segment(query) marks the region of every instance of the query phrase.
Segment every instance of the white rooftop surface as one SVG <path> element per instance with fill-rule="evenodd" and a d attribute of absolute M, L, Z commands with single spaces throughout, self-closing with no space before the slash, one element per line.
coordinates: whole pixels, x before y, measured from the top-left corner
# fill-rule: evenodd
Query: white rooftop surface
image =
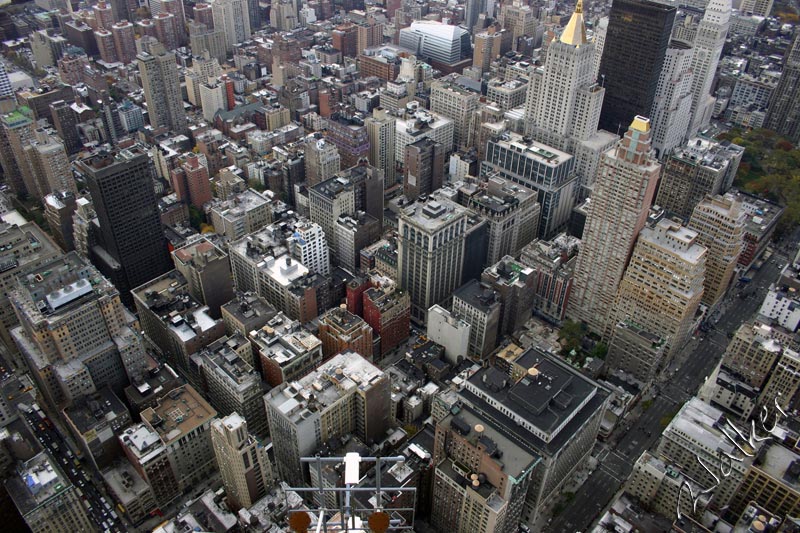
<path fill-rule="evenodd" d="M 376 378 L 383 376 L 383 372 L 364 358 L 354 352 L 345 352 L 337 355 L 318 367 L 315 371 L 296 381 L 290 383 L 277 394 L 268 400 L 286 416 L 295 416 L 297 408 L 304 408 L 312 395 L 317 403 L 323 410 L 357 388 L 366 387 Z"/>
<path fill-rule="evenodd" d="M 276 281 L 282 286 L 286 287 L 293 281 L 306 275 L 310 271 L 304 265 L 293 259 L 288 254 L 276 259 L 270 256 L 257 265 L 260 269 Z"/>

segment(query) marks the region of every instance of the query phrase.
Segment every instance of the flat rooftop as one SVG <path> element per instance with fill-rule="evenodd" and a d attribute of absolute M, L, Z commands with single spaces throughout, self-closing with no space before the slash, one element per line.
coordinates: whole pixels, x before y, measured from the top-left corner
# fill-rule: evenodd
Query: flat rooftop
<path fill-rule="evenodd" d="M 511 132 L 506 132 L 498 142 L 498 143 L 516 151 L 528 158 L 534 159 L 542 164 L 553 167 L 560 166 L 573 158 L 573 156 L 555 148 Z"/>
<path fill-rule="evenodd" d="M 67 479 L 61 472 L 46 452 L 42 452 L 21 465 L 18 472 L 11 476 L 6 482 L 6 489 L 22 515 L 26 515 L 59 493 L 72 487 L 71 483 Z"/>
<path fill-rule="evenodd" d="M 505 373 L 495 367 L 481 369 L 469 379 L 461 395 L 478 410 L 492 413 L 492 417 L 508 431 L 516 433 L 517 443 L 527 443 L 539 450 L 558 450 L 567 440 L 595 411 L 601 408 L 609 394 L 607 390 L 551 355 L 536 348 L 530 348 L 517 359 L 516 364 L 528 369 L 521 379 L 514 381 Z M 499 412 L 500 405 L 508 414 Z"/>
<path fill-rule="evenodd" d="M 127 408 L 113 392 L 109 387 L 103 387 L 92 395 L 84 397 L 64 410 L 65 414 L 80 433 L 84 434 L 93 429 L 101 428 L 107 423 L 117 418 L 130 418 Z"/>
<path fill-rule="evenodd" d="M 70 252 L 29 270 L 18 278 L 19 283 L 33 307 L 30 307 L 32 314 L 51 315 L 61 313 L 73 308 L 78 304 L 99 296 L 103 294 L 111 294 L 117 290 L 91 265 L 74 252 Z"/>
<path fill-rule="evenodd" d="M 436 193 L 424 199 L 421 198 L 414 202 L 400 207 L 400 219 L 429 232 L 435 232 L 467 216 L 468 210 L 462 206 Z"/>
<path fill-rule="evenodd" d="M 295 422 L 304 419 L 311 410 L 323 411 L 343 397 L 359 389 L 366 390 L 385 376 L 384 372 L 356 352 L 348 351 L 336 355 L 299 380 L 288 383 L 280 390 L 269 393 L 265 400 Z M 310 401 L 313 395 L 313 402 Z"/>
<path fill-rule="evenodd" d="M 141 414 L 142 420 L 158 434 L 164 445 L 169 444 L 215 417 L 217 413 L 191 385 L 185 385 L 172 390 L 163 397 L 155 407 L 146 409 Z"/>

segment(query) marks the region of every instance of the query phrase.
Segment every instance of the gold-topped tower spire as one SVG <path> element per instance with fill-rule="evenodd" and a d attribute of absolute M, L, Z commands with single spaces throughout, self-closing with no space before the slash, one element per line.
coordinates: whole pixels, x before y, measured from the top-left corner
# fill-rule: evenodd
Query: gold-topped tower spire
<path fill-rule="evenodd" d="M 583 0 L 577 0 L 575 10 L 560 37 L 560 41 L 563 43 L 575 46 L 579 46 L 587 43 L 585 23 L 583 16 Z"/>

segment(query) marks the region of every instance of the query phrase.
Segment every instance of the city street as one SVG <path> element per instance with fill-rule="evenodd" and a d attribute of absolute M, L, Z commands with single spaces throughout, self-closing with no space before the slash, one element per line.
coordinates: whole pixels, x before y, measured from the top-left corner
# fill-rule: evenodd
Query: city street
<path fill-rule="evenodd" d="M 119 532 L 127 530 L 114 507 L 114 502 L 99 492 L 97 488 L 97 481 L 85 471 L 81 463 L 77 460 L 60 433 L 54 428 L 48 418 L 42 418 L 34 408 L 29 411 L 22 413 L 28 425 L 41 445 L 58 463 L 59 468 L 82 495 L 82 504 L 86 507 L 87 513 L 91 520 L 97 524 L 97 531 L 110 531 Z"/>
<path fill-rule="evenodd" d="M 776 252 L 753 277 L 747 289 L 753 295 L 742 300 L 734 294 L 731 302 L 722 313 L 718 321 L 708 333 L 700 333 L 687 346 L 684 353 L 689 355 L 673 362 L 662 377 L 663 385 L 656 385 L 656 393 L 651 405 L 634 421 L 629 421 L 630 430 L 619 434 L 615 431 L 607 444 L 597 446 L 601 450 L 597 455 L 600 464 L 575 494 L 558 516 L 553 518 L 547 531 L 570 533 L 587 530 L 593 522 L 599 518 L 627 479 L 637 458 L 647 449 L 654 449 L 662 431 L 662 418 L 674 415 L 689 398 L 695 395 L 706 378 L 713 370 L 723 354 L 729 341 L 727 335 L 735 330 L 758 310 L 770 284 L 777 279 L 780 271 L 779 266 L 788 263 L 788 258 Z"/>

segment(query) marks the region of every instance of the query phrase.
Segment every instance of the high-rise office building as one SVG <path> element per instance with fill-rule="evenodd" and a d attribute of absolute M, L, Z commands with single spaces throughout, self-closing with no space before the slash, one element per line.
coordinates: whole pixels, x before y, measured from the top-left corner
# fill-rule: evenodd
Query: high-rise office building
<path fill-rule="evenodd" d="M 63 142 L 68 154 L 72 155 L 78 152 L 82 146 L 82 142 L 77 127 L 78 120 L 75 113 L 71 107 L 70 103 L 63 100 L 59 100 L 49 105 L 55 128 Z"/>
<path fill-rule="evenodd" d="M 413 51 L 417 56 L 431 61 L 437 65 L 446 69 L 455 67 L 471 55 L 472 50 L 469 32 L 461 27 L 428 20 L 418 20 L 411 23 L 409 27 L 401 29 L 399 33 L 399 43 L 402 47 Z"/>
<path fill-rule="evenodd" d="M 370 147 L 369 156 L 369 161 L 371 165 L 384 171 L 385 184 L 387 188 L 395 184 L 396 174 L 395 153 L 396 119 L 383 108 L 375 108 L 372 115 L 365 120 L 365 124 L 368 134 Z"/>
<path fill-rule="evenodd" d="M 795 143 L 800 143 L 800 32 L 796 32 L 791 47 L 785 53 L 780 81 L 773 93 L 765 120 L 765 127 L 771 129 L 788 138 Z"/>
<path fill-rule="evenodd" d="M 441 187 L 443 183 L 445 155 L 442 145 L 427 137 L 406 146 L 404 170 L 403 190 L 406 197 L 413 201 L 420 196 L 429 194 Z"/>
<path fill-rule="evenodd" d="M 734 196 L 729 194 L 724 196 L 708 196 L 694 208 L 688 227 L 698 233 L 698 242 L 708 249 L 702 303 L 713 308 L 725 294 L 734 276 L 738 257 L 741 251 L 746 215 L 741 202 Z"/>
<path fill-rule="evenodd" d="M 211 25 L 211 28 L 205 24 L 197 22 L 189 22 L 188 26 L 190 46 L 191 50 L 207 50 L 211 56 L 215 58 L 222 64 L 226 59 L 227 53 L 227 44 L 224 31 Z"/>
<path fill-rule="evenodd" d="M 480 94 L 460 85 L 456 75 L 452 75 L 435 81 L 431 84 L 430 111 L 449 118 L 454 122 L 454 148 L 460 148 L 465 147 L 468 139 L 471 126 L 471 119 L 479 104 Z"/>
<path fill-rule="evenodd" d="M 172 258 L 176 270 L 182 274 L 187 281 L 190 294 L 196 299 L 209 307 L 209 315 L 216 319 L 221 317 L 221 306 L 230 301 L 234 296 L 230 265 L 227 253 L 215 245 L 208 239 L 199 236 L 172 252 Z"/>
<path fill-rule="evenodd" d="M 574 12 L 559 38 L 548 45 L 543 73 L 533 72 L 529 86 L 526 113 L 526 131 L 539 141 L 565 149 L 564 139 L 571 138 L 586 140 L 596 133 L 605 91 L 595 83 L 593 68 L 595 53 L 594 43 L 587 39 L 582 10 L 583 2 L 579 0 Z"/>
<path fill-rule="evenodd" d="M 465 252 L 465 242 L 467 230 L 467 210 L 451 201 L 434 194 L 425 201 L 417 201 L 402 209 L 399 216 L 398 262 L 399 286 L 409 292 L 411 299 L 411 315 L 414 322 L 425 324 L 427 312 L 432 305 L 444 302 L 451 297 L 454 290 L 461 285 L 461 276 Z"/>
<path fill-rule="evenodd" d="M 494 264 L 506 255 L 517 256 L 523 248 L 537 237 L 541 208 L 537 201 L 537 195 L 534 191 L 496 176 L 491 176 L 485 181 L 481 182 L 472 195 L 461 202 L 487 220 L 489 235 L 487 263 Z"/>
<path fill-rule="evenodd" d="M 211 440 L 210 426 L 217 413 L 191 385 L 183 385 L 165 394 L 154 405 L 140 412 L 142 423 L 127 428 L 120 437 L 120 442 L 127 458 L 137 471 L 151 487 L 157 505 L 162 508 L 187 490 L 206 480 L 217 468 Z"/>
<path fill-rule="evenodd" d="M 657 92 L 650 115 L 653 126 L 653 148 L 660 159 L 664 157 L 674 148 L 681 145 L 686 136 L 692 116 L 692 88 L 693 72 L 691 67 L 694 51 L 691 46 L 682 41 L 672 40 L 666 52 L 663 67 L 660 75 Z"/>
<path fill-rule="evenodd" d="M 695 315 L 702 299 L 707 249 L 697 242 L 697 233 L 669 219 L 662 219 L 653 227 L 644 228 L 639 235 L 629 263 L 622 279 L 606 329 L 605 336 L 611 336 L 610 345 L 614 344 L 613 332 L 617 332 L 616 323 L 623 321 L 632 321 L 644 330 L 664 340 L 666 344 L 663 353 L 668 361 L 678 350 L 682 349 L 695 327 Z M 646 375 L 652 378 L 664 361 L 653 360 Z M 616 361 L 608 360 L 608 366 L 617 371 Z M 645 382 L 649 379 L 637 376 Z"/>
<path fill-rule="evenodd" d="M 476 359 L 486 358 L 497 347 L 502 305 L 498 294 L 490 286 L 473 279 L 458 288 L 453 294 L 453 314 L 461 318 L 471 326 L 468 347 L 468 355 Z"/>
<path fill-rule="evenodd" d="M 490 27 L 474 35 L 473 67 L 481 69 L 482 73 L 490 71 L 491 63 L 501 55 L 503 33 L 494 26 Z M 467 0 L 467 9 L 472 5 L 479 3 L 480 0 Z"/>
<path fill-rule="evenodd" d="M 223 418 L 213 420 L 211 424 L 211 439 L 218 466 L 224 485 L 229 504 L 236 508 L 248 508 L 266 494 L 273 477 L 271 465 L 268 458 L 266 449 L 249 433 L 246 421 L 235 412 Z"/>
<path fill-rule="evenodd" d="M 514 0 L 501 6 L 498 20 L 502 27 L 512 33 L 512 47 L 515 51 L 519 50 L 519 40 L 524 37 L 530 37 L 534 35 L 537 23 L 536 13 L 531 7 L 521 0 Z"/>
<path fill-rule="evenodd" d="M 151 6 L 158 1 L 160 1 L 161 13 L 164 14 L 169 14 L 173 16 L 172 21 L 174 25 L 174 31 L 178 45 L 186 45 L 186 21 L 184 3 L 180 0 L 153 0 Z M 155 18 L 156 13 L 154 12 L 150 14 Z"/>
<path fill-rule="evenodd" d="M 324 442 L 350 433 L 368 445 L 381 441 L 391 424 L 391 382 L 386 374 L 356 352 L 344 352 L 333 357 L 297 381 L 285 382 L 273 388 L 264 395 L 277 468 L 280 478 L 296 486 L 304 485 L 306 477 L 300 458 L 314 454 Z"/>
<path fill-rule="evenodd" d="M 466 0 L 465 10 L 464 25 L 471 34 L 476 24 L 477 24 L 479 15 L 487 11 L 487 0 Z"/>
<path fill-rule="evenodd" d="M 60 407 L 68 404 L 107 385 L 120 394 L 129 381 L 140 377 L 144 372 L 144 349 L 140 339 L 132 329 L 132 316 L 122 308 L 119 292 L 92 267 L 76 254 L 72 252 L 26 271 L 29 276 L 18 279 L 17 287 L 10 291 L 9 299 L 21 326 L 12 330 L 12 336 L 42 394 L 50 405 Z"/>
<path fill-rule="evenodd" d="M 650 122 L 646 118 L 636 117 L 622 140 L 602 157 L 583 236 L 583 243 L 575 269 L 573 288 L 568 307 L 568 316 L 586 322 L 592 331 L 601 334 L 605 331 L 617 292 L 637 236 L 645 224 L 652 204 L 661 167 L 651 156 Z"/>
<path fill-rule="evenodd" d="M 312 136 L 305 142 L 304 159 L 307 186 L 312 187 L 332 177 L 341 170 L 341 158 L 335 145 L 320 137 Z"/>
<path fill-rule="evenodd" d="M 648 0 L 617 0 L 612 4 L 599 72 L 601 81 L 606 90 L 600 121 L 600 127 L 611 132 L 619 132 L 628 126 L 637 115 L 647 116 L 651 111 L 672 29 L 676 7 Z"/>
<path fill-rule="evenodd" d="M 9 303 L 8 295 L 16 285 L 17 276 L 55 258 L 62 253 L 45 232 L 34 223 L 27 223 L 21 226 L 6 224 L 0 224 L 0 249 L 4 249 L 6 256 L 14 260 L 8 262 L 0 280 L 0 339 L 13 353 L 14 343 L 10 331 L 18 322 L 13 306 Z M 12 354 L 13 358 L 11 362 L 17 367 L 21 367 L 23 362 L 16 354 Z"/>
<path fill-rule="evenodd" d="M 44 451 L 20 465 L 15 475 L 10 476 L 5 483 L 5 488 L 31 531 L 35 533 L 49 533 L 59 531 L 93 531 L 98 526 L 90 520 L 79 494 L 79 490 L 60 469 L 57 462 Z"/>
<path fill-rule="evenodd" d="M 658 445 L 657 454 L 666 461 L 673 464 L 702 487 L 716 487 L 710 495 L 714 506 L 721 509 L 726 506 L 734 495 L 753 461 L 753 457 L 742 456 L 732 441 L 725 437 L 725 432 L 731 433 L 732 429 L 721 426 L 720 421 L 725 419 L 723 411 L 695 397 L 686 402 L 666 428 Z M 741 461 L 731 461 L 730 476 L 721 476 L 717 485 L 712 474 L 703 468 L 703 463 L 709 465 L 718 460 L 720 452 L 743 458 Z"/>
<path fill-rule="evenodd" d="M 190 377 L 197 380 L 203 394 L 220 414 L 225 416 L 236 413 L 247 422 L 250 432 L 258 438 L 266 438 L 268 434 L 267 420 L 263 398 L 265 387 L 260 375 L 251 365 L 253 361 L 251 342 L 241 335 L 222 336 L 202 350 L 192 355 L 192 364 L 190 370 Z"/>
<path fill-rule="evenodd" d="M 669 153 L 663 164 L 663 171 L 656 200 L 656 204 L 687 222 L 697 204 L 707 195 L 716 195 L 725 191 L 727 182 L 731 182 L 738 168 L 742 155 L 741 151 L 730 147 L 734 145 L 721 144 L 715 141 L 702 138 L 692 138 L 682 146 Z"/>
<path fill-rule="evenodd" d="M 332 260 L 337 264 L 339 247 L 337 239 L 336 224 L 338 219 L 343 215 L 355 216 L 360 210 L 378 221 L 378 228 L 383 226 L 383 175 L 381 171 L 368 165 L 365 160 L 363 165 L 353 167 L 338 175 L 318 184 L 309 190 L 309 207 L 311 221 L 317 223 L 324 231 L 326 240 L 333 254 Z"/>
<path fill-rule="evenodd" d="M 705 13 L 698 26 L 693 44 L 692 69 L 693 73 L 692 88 L 692 120 L 689 127 L 688 134 L 692 136 L 709 124 L 715 100 L 710 93 L 729 28 L 732 8 L 730 0 L 711 0 L 705 8 Z"/>
<path fill-rule="evenodd" d="M 13 111 L 0 116 L 0 159 L 6 182 L 15 194 L 35 194 L 36 189 L 33 184 L 30 169 L 25 159 L 23 150 L 29 141 L 34 138 L 34 124 L 33 115 L 30 109 L 26 107 L 19 107 Z"/>
<path fill-rule="evenodd" d="M 75 166 L 85 179 L 99 223 L 99 245 L 94 247 L 91 252 L 95 265 L 118 287 L 122 301 L 129 305 L 133 303 L 130 290 L 170 270 L 171 266 L 154 193 L 152 171 L 149 156 L 141 146 L 136 146 L 111 152 L 101 151 L 92 154 L 76 162 Z"/>
<path fill-rule="evenodd" d="M 113 35 L 109 30 L 99 29 L 94 32 L 94 38 L 96 42 L 100 58 L 104 62 L 110 64 L 116 63 L 118 60 Z"/>
<path fill-rule="evenodd" d="M 109 30 L 114 21 L 114 17 L 112 7 L 108 2 L 100 2 L 92 7 L 92 11 L 97 22 L 98 27 L 104 29 Z"/>
<path fill-rule="evenodd" d="M 528 524 L 532 529 L 544 507 L 560 494 L 560 490 L 575 470 L 586 462 L 594 446 L 609 394 L 607 390 L 557 358 L 537 348 L 513 351 L 495 366 L 484 367 L 466 381 L 458 394 L 461 405 L 459 412 L 445 418 L 453 426 L 453 420 L 462 419 L 454 428 L 463 438 L 489 441 L 501 448 L 500 439 L 506 439 L 526 452 L 513 455 L 522 463 L 515 463 L 514 469 L 522 467 L 513 477 L 521 482 L 526 475 L 530 477 L 529 485 L 520 488 L 526 492 L 523 504 L 512 512 L 512 528 L 520 521 Z M 440 437 L 440 422 L 437 431 L 435 458 L 446 451 L 456 457 L 471 450 L 457 447 L 460 441 L 449 438 L 446 444 Z M 469 458 L 462 456 L 464 468 L 481 472 L 478 455 L 470 453 Z M 481 494 L 490 493 L 497 480 L 495 475 L 486 475 L 486 481 L 478 480 Z M 477 524 L 469 531 L 484 531 L 481 524 Z M 539 459 L 532 467 L 530 454 Z M 573 400 L 567 403 L 562 400 L 568 397 Z"/>
<path fill-rule="evenodd" d="M 0 97 L 11 96 L 13 92 L 11 85 L 5 65 L 0 65 Z"/>
<path fill-rule="evenodd" d="M 179 201 L 184 201 L 201 210 L 205 204 L 212 201 L 212 194 L 209 169 L 204 156 L 200 154 L 188 153 L 183 158 L 183 162 L 171 172 L 172 185 L 177 194 Z"/>
<path fill-rule="evenodd" d="M 331 33 L 332 43 L 333 48 L 341 52 L 342 56 L 353 58 L 357 57 L 360 52 L 358 48 L 358 29 L 356 25 L 348 21 L 347 23 L 338 25 Z"/>
<path fill-rule="evenodd" d="M 769 17 L 773 6 L 773 0 L 743 0 L 740 5 L 739 11 L 742 13 L 759 17 Z"/>
<path fill-rule="evenodd" d="M 566 228 L 578 195 L 579 181 L 575 169 L 575 157 L 565 152 L 514 133 L 507 133 L 498 137 L 490 138 L 487 144 L 486 159 L 481 163 L 480 177 L 499 177 L 509 182 L 521 185 L 536 192 L 541 208 L 541 216 L 538 227 L 538 237 L 551 238 Z"/>
<path fill-rule="evenodd" d="M 233 48 L 238 44 L 249 40 L 251 35 L 251 25 L 249 17 L 249 8 L 247 0 L 216 0 L 211 4 L 214 23 L 214 29 L 223 31 L 225 36 L 226 44 L 228 53 L 232 52 Z"/>
<path fill-rule="evenodd" d="M 49 134 L 44 130 L 37 130 L 36 139 L 30 142 L 23 150 L 36 188 L 35 197 L 41 199 L 50 194 L 57 191 L 69 191 L 77 194 L 77 188 L 71 172 L 69 160 L 64 144 L 57 136 Z"/>
<path fill-rule="evenodd" d="M 113 36 L 116 53 L 118 60 L 126 65 L 136 59 L 136 48 L 134 28 L 132 23 L 126 20 L 120 20 L 111 26 L 110 30 Z"/>
<path fill-rule="evenodd" d="M 152 46 L 149 53 L 142 53 L 137 56 L 138 67 L 144 90 L 150 125 L 156 129 L 164 127 L 174 132 L 183 133 L 187 130 L 186 116 L 183 106 L 179 77 L 174 53 L 166 51 L 162 45 L 158 44 Z"/>
<path fill-rule="evenodd" d="M 356 352 L 368 360 L 372 360 L 373 350 L 373 340 L 372 329 L 362 318 L 351 313 L 344 306 L 332 308 L 319 318 L 319 325 L 318 336 L 322 343 L 324 357 L 329 358 L 340 352 Z"/>
<path fill-rule="evenodd" d="M 60 248 L 65 252 L 74 250 L 74 225 L 73 216 L 77 208 L 77 198 L 76 194 L 70 191 L 58 191 L 47 196 L 43 199 L 44 211 L 44 215 L 52 234 L 53 239 Z"/>
<path fill-rule="evenodd" d="M 368 134 L 363 121 L 348 113 L 334 113 L 326 123 L 327 128 L 325 139 L 336 146 L 341 157 L 342 168 L 349 168 L 358 164 L 361 159 L 368 159 L 370 147 Z"/>
<path fill-rule="evenodd" d="M 175 50 L 178 46 L 177 22 L 176 22 L 174 14 L 163 12 L 153 16 L 152 20 L 155 27 L 156 37 L 166 50 Z"/>

